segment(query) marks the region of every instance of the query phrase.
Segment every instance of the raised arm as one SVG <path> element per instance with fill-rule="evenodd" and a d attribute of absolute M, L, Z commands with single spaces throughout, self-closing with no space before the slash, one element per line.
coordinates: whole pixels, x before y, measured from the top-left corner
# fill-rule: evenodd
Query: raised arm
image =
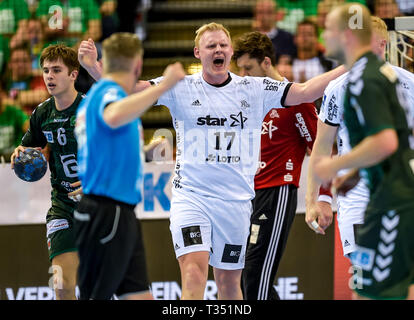
<path fill-rule="evenodd" d="M 102 65 L 101 61 L 98 61 L 97 58 L 98 56 L 96 47 L 93 40 L 90 38 L 87 40 L 81 41 L 78 51 L 78 58 L 81 65 L 91 76 L 94 80 L 98 81 L 102 76 L 103 68 L 102 70 Z M 140 92 L 147 88 L 151 87 L 151 83 L 148 81 L 143 81 L 138 81 L 134 90 L 134 93 Z"/>
<path fill-rule="evenodd" d="M 97 60 L 98 55 L 96 47 L 92 38 L 90 38 L 87 40 L 81 41 L 78 51 L 78 58 L 81 65 L 97 82 L 101 78 L 102 74 L 102 66 L 101 62 Z"/>
<path fill-rule="evenodd" d="M 184 78 L 185 72 L 181 64 L 182 63 L 176 63 L 168 66 L 165 70 L 163 79 L 157 86 L 153 86 L 141 92 L 135 93 L 121 100 L 110 104 L 105 108 L 103 117 L 105 122 L 112 128 L 117 128 L 135 119 L 140 116 L 159 99 L 162 94 L 171 88 L 179 81 Z"/>
<path fill-rule="evenodd" d="M 342 65 L 330 71 L 315 77 L 303 83 L 294 83 L 290 88 L 285 101 L 285 105 L 289 106 L 296 105 L 307 102 L 313 102 L 321 97 L 322 97 L 323 93 L 329 82 L 335 79 L 339 76 L 346 72 L 346 68 Z"/>

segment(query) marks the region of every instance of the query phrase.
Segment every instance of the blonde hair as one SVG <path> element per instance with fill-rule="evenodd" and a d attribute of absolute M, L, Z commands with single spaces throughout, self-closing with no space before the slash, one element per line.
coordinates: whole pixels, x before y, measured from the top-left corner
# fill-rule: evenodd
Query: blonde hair
<path fill-rule="evenodd" d="M 195 43 L 195 47 L 199 48 L 199 42 L 202 35 L 207 31 L 223 31 L 229 39 L 230 43 L 231 42 L 231 38 L 230 33 L 223 25 L 218 23 L 212 22 L 213 23 L 206 24 L 202 26 L 198 29 L 196 31 Z"/>
<path fill-rule="evenodd" d="M 372 24 L 372 29 L 376 34 L 380 36 L 387 41 L 387 44 L 389 41 L 389 36 L 387 26 L 385 22 L 380 18 L 376 16 L 371 16 Z"/>
<path fill-rule="evenodd" d="M 338 24 L 340 30 L 344 30 L 348 29 L 352 31 L 352 32 L 359 40 L 361 44 L 369 44 L 371 41 L 372 32 L 372 28 L 371 15 L 369 9 L 365 6 L 359 3 L 347 3 L 332 10 L 338 10 L 338 15 L 339 19 Z M 360 6 L 362 13 L 362 28 L 353 28 L 349 25 L 355 15 L 355 12 L 349 10 L 355 6 Z"/>
<path fill-rule="evenodd" d="M 142 56 L 143 54 L 143 50 L 141 42 L 138 37 L 134 34 L 125 32 L 115 33 L 108 38 L 103 41 L 103 48 L 102 46 L 103 54 L 103 68 L 105 73 L 120 72 L 127 72 L 131 70 L 131 65 L 132 61 L 137 55 Z"/>

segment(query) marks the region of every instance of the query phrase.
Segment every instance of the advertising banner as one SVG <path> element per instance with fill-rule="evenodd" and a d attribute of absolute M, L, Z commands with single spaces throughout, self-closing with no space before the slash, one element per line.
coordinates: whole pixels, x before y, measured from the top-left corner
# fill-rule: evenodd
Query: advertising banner
<path fill-rule="evenodd" d="M 48 170 L 46 174 L 42 179 L 36 182 L 25 182 L 19 179 L 10 168 L 10 164 L 0 165 L 0 184 L 1 188 L 0 197 L 0 225 L 25 224 L 36 223 L 44 223 L 47 211 L 50 206 L 50 174 Z M 144 170 L 144 199 L 136 208 L 137 219 L 165 219 L 169 217 L 171 192 L 174 164 L 170 163 L 157 164 L 156 162 L 145 163 Z M 298 195 L 297 213 L 305 213 L 306 174 L 307 170 L 308 157 L 306 157 L 303 164 Z"/>

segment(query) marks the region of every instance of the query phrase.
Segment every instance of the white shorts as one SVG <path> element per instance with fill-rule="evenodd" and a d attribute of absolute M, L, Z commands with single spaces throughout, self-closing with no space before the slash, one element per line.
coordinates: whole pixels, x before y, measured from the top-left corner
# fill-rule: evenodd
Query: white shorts
<path fill-rule="evenodd" d="M 355 235 L 354 225 L 359 225 L 363 224 L 364 220 L 364 215 L 366 208 L 367 202 L 361 201 L 354 201 L 338 196 L 337 202 L 338 212 L 337 218 L 339 231 L 341 239 L 344 257 L 356 250 Z"/>
<path fill-rule="evenodd" d="M 187 253 L 205 251 L 210 252 L 209 264 L 216 268 L 227 270 L 235 270 L 244 268 L 246 245 L 250 228 L 250 218 L 252 211 L 251 201 L 227 201 L 216 198 L 201 196 L 189 191 L 180 190 L 179 192 L 173 192 L 170 214 L 170 228 L 175 252 L 177 258 Z"/>

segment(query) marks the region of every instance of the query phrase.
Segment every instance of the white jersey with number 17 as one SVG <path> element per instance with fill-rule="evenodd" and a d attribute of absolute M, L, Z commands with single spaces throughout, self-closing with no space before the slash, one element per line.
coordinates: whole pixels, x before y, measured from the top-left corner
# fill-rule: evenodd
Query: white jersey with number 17
<path fill-rule="evenodd" d="M 175 175 L 173 181 L 174 192 L 178 192 L 183 189 L 194 192 L 200 195 L 230 200 L 251 200 L 254 196 L 254 176 L 257 169 L 260 148 L 261 130 L 263 118 L 272 108 L 282 108 L 291 83 L 276 81 L 270 78 L 256 77 L 241 77 L 229 72 L 229 80 L 219 86 L 211 85 L 204 80 L 200 72 L 186 77 L 175 86 L 160 97 L 157 104 L 167 106 L 171 113 L 176 134 L 177 147 L 176 156 Z M 151 81 L 157 83 L 163 79 L 158 78 Z"/>

